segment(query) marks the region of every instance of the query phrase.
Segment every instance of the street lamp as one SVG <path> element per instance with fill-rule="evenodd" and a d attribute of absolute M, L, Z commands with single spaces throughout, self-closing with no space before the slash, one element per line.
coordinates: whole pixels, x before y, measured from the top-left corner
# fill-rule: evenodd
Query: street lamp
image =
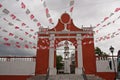
<path fill-rule="evenodd" d="M 112 54 L 112 56 L 113 66 L 115 74 L 115 80 L 116 80 L 116 71 L 115 62 L 113 57 L 114 47 L 111 46 L 109 49 Z"/>

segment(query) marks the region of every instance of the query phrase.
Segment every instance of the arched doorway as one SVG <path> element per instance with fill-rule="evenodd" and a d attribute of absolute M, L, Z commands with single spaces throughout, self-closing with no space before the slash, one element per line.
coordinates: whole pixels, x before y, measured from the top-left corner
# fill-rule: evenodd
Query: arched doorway
<path fill-rule="evenodd" d="M 67 40 L 64 40 L 62 41 L 57 44 L 56 51 L 56 64 L 57 74 L 74 74 L 75 72 L 75 47 L 73 43 Z"/>

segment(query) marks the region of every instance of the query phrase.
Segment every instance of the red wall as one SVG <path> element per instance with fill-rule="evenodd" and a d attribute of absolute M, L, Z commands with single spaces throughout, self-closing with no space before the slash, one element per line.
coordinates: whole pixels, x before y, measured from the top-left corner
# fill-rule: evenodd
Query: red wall
<path fill-rule="evenodd" d="M 31 76 L 19 76 L 11 75 L 13 76 L 9 75 L 10 76 L 4 75 L 6 76 L 0 76 L 0 80 L 25 80 Z"/>
<path fill-rule="evenodd" d="M 84 42 L 88 43 L 84 45 L 85 44 L 82 45 L 83 55 L 83 65 L 85 69 L 85 72 L 88 74 L 95 74 L 96 72 L 96 59 L 94 49 L 94 43 L 88 44 L 89 41 L 93 41 L 92 37 L 91 39 L 83 39 L 83 44 Z"/>
<path fill-rule="evenodd" d="M 97 72 L 96 75 L 103 78 L 103 79 L 108 80 L 114 80 L 115 76 L 115 73 L 111 72 Z"/>
<path fill-rule="evenodd" d="M 49 49 L 48 48 L 44 49 L 43 49 L 39 47 L 40 45 L 44 46 L 48 46 L 45 44 L 47 43 L 43 44 L 40 39 L 38 42 L 38 45 L 39 49 L 37 50 L 36 61 L 36 68 L 35 72 L 36 76 L 38 74 L 46 74 L 47 72 L 48 67 L 49 53 Z"/>

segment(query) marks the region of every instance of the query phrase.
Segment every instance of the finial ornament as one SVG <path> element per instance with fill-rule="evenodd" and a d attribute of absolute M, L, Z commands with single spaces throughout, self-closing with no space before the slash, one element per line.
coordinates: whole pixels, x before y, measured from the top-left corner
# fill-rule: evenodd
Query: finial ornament
<path fill-rule="evenodd" d="M 60 20 L 63 25 L 64 23 L 64 30 L 62 31 L 70 31 L 67 29 L 67 25 L 70 24 L 71 20 L 71 19 L 68 13 L 66 13 L 66 10 L 64 14 L 63 13 Z"/>

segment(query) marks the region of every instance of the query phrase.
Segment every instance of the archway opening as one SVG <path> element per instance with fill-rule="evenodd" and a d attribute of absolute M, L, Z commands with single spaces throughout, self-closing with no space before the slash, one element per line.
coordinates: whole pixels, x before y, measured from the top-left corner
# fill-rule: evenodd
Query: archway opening
<path fill-rule="evenodd" d="M 67 40 L 62 40 L 64 41 L 59 42 L 57 47 L 56 48 L 56 64 L 57 74 L 75 74 L 75 61 L 76 63 L 75 58 L 75 47 L 72 42 L 71 42 Z"/>

